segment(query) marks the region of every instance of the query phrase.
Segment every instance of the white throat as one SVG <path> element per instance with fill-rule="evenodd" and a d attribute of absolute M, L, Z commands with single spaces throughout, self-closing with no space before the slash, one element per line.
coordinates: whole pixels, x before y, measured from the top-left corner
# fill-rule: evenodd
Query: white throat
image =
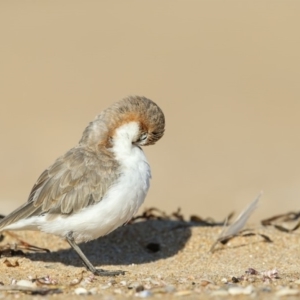
<path fill-rule="evenodd" d="M 130 122 L 125 124 L 116 129 L 115 134 L 113 138 L 113 144 L 112 151 L 114 152 L 115 156 L 118 161 L 122 161 L 132 155 L 134 155 L 134 153 L 137 150 L 141 151 L 142 150 L 135 145 L 131 143 L 136 139 L 139 133 L 139 126 L 137 122 Z"/>

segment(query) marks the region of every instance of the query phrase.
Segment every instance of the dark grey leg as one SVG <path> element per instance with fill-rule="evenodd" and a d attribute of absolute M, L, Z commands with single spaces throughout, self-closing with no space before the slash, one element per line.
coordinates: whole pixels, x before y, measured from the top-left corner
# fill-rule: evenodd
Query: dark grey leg
<path fill-rule="evenodd" d="M 105 270 L 101 269 L 96 269 L 84 254 L 79 247 L 75 242 L 71 231 L 66 237 L 66 239 L 70 245 L 76 252 L 83 262 L 89 271 L 90 270 L 93 274 L 101 276 L 109 276 L 124 275 L 125 273 L 125 271 L 118 270 L 112 271 Z"/>

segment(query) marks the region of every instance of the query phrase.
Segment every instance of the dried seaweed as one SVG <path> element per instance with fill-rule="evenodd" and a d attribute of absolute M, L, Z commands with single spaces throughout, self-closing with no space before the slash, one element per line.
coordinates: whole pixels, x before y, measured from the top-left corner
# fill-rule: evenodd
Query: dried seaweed
<path fill-rule="evenodd" d="M 161 210 L 157 208 L 151 207 L 153 208 L 149 208 L 145 209 L 143 213 L 132 218 L 130 222 L 128 223 L 134 223 L 141 220 L 153 220 L 151 219 L 158 220 L 169 220 L 174 219 L 182 221 L 185 219 L 183 217 L 180 213 L 180 208 L 178 208 L 178 210 L 170 215 L 167 214 Z"/>
<path fill-rule="evenodd" d="M 0 247 L 0 257 L 24 256 L 26 255 L 23 251 L 23 250 L 27 251 L 38 252 L 51 252 L 48 249 L 35 246 L 26 242 L 22 240 L 14 233 L 7 231 L 4 233 L 14 238 L 19 242 L 15 243 L 9 243 Z"/>
<path fill-rule="evenodd" d="M 290 233 L 296 230 L 300 227 L 300 220 L 293 228 L 289 229 L 284 227 L 280 225 L 274 225 L 275 228 L 281 231 L 285 232 Z"/>
<path fill-rule="evenodd" d="M 267 236 L 267 235 L 255 232 L 253 232 L 243 233 L 246 231 L 250 231 L 247 229 L 241 231 L 235 235 L 232 235 L 227 237 L 223 239 L 218 241 L 219 242 L 224 245 L 228 243 L 228 242 L 234 238 L 241 237 L 245 237 L 258 236 L 262 237 L 265 242 L 273 243 L 271 242 L 273 242 L 270 237 Z M 209 251 L 213 251 L 213 248 L 212 250 Z M 215 246 L 216 242 L 214 245 Z"/>
<path fill-rule="evenodd" d="M 250 232 L 248 233 L 243 234 L 242 232 L 240 236 L 246 237 L 253 236 L 257 235 L 263 238 L 265 241 L 266 242 L 272 243 L 273 241 L 272 242 L 271 238 L 264 234 L 253 232 Z"/>
<path fill-rule="evenodd" d="M 219 222 L 214 221 L 212 218 L 209 218 L 205 219 L 199 216 L 195 215 L 190 216 L 189 220 L 185 219 L 182 213 L 180 208 L 170 214 L 168 214 L 161 210 L 157 208 L 151 207 L 153 208 L 146 208 L 141 214 L 136 216 L 131 219 L 130 224 L 135 223 L 140 221 L 155 220 L 170 220 L 182 222 L 186 223 L 186 226 L 202 225 L 205 226 L 217 226 L 224 225 L 225 221 Z M 227 218 L 229 220 L 234 215 L 231 212 Z"/>
<path fill-rule="evenodd" d="M 231 212 L 225 220 L 220 222 L 217 222 L 213 219 L 212 218 L 208 218 L 204 219 L 196 215 L 191 215 L 190 218 L 190 222 L 197 225 L 208 226 L 212 227 L 217 226 L 223 226 L 226 222 L 227 221 L 231 219 L 234 214 L 234 212 Z"/>
<path fill-rule="evenodd" d="M 50 250 L 46 248 L 42 248 L 37 246 L 35 246 L 26 242 L 19 238 L 19 236 L 14 233 L 7 231 L 6 234 L 7 234 L 16 239 L 17 239 L 20 244 L 21 247 L 22 245 L 22 249 L 36 252 L 40 252 L 38 251 L 50 253 Z"/>
<path fill-rule="evenodd" d="M 261 222 L 263 226 L 272 226 L 278 230 L 283 232 L 290 233 L 296 230 L 300 227 L 300 212 L 290 212 L 284 214 L 276 215 L 267 219 L 262 220 Z M 292 228 L 288 228 L 277 223 L 284 223 L 293 222 L 297 221 L 298 219 L 298 222 Z"/>
<path fill-rule="evenodd" d="M 262 225 L 266 226 L 273 225 L 273 223 L 274 221 L 289 222 L 298 220 L 300 217 L 300 212 L 288 212 L 288 213 L 276 215 L 267 219 L 261 221 Z"/>

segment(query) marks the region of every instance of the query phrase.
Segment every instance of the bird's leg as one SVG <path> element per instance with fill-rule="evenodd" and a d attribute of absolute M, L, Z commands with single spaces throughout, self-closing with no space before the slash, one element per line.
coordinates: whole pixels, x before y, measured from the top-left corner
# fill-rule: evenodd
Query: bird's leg
<path fill-rule="evenodd" d="M 69 232 L 66 237 L 67 242 L 68 242 L 73 249 L 74 249 L 85 265 L 86 266 L 88 270 L 90 270 L 93 274 L 101 276 L 109 276 L 124 275 L 125 273 L 125 271 L 118 270 L 112 271 L 105 270 L 101 269 L 96 269 L 84 254 L 76 243 L 73 237 L 73 233 L 71 232 Z"/>

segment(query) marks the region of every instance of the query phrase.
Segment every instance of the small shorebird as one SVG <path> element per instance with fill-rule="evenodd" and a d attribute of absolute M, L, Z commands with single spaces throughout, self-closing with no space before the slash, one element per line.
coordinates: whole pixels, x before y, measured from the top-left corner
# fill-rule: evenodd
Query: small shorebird
<path fill-rule="evenodd" d="M 111 271 L 95 268 L 80 249 L 77 243 L 92 240 L 109 233 L 130 220 L 143 202 L 147 193 L 151 176 L 151 170 L 141 146 L 151 145 L 158 141 L 164 134 L 165 120 L 162 110 L 152 101 L 144 97 L 130 96 L 114 104 L 102 112 L 86 128 L 81 139 L 77 145 L 55 161 L 52 165 L 41 174 L 31 191 L 27 202 L 0 221 L 0 232 L 6 230 L 38 230 L 65 238 L 78 255 L 89 270 L 95 274 L 104 276 L 124 274 L 121 270 Z"/>

